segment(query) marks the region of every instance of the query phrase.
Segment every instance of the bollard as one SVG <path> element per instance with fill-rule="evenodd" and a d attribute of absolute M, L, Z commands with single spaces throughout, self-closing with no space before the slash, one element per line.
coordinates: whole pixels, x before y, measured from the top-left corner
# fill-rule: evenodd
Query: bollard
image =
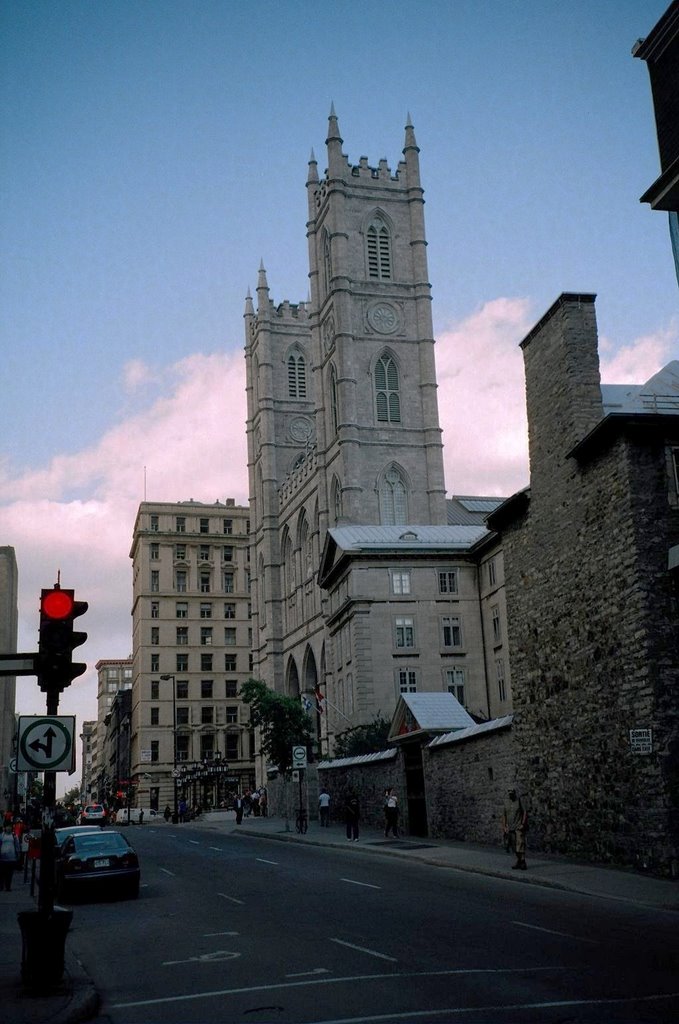
<path fill-rule="evenodd" d="M 71 910 L 55 907 L 49 915 L 39 910 L 19 912 L 17 916 L 22 934 L 22 952 L 21 975 L 22 981 L 26 987 L 43 989 L 58 986 L 63 979 L 66 936 L 72 922 L 73 914 Z"/>

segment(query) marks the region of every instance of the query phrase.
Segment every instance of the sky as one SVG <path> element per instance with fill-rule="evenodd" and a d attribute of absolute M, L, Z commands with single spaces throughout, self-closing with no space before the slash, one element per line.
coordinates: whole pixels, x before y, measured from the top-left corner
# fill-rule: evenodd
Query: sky
<path fill-rule="evenodd" d="M 563 291 L 595 292 L 603 383 L 641 383 L 679 354 L 679 300 L 666 217 L 638 201 L 660 171 L 647 66 L 630 53 L 669 6 L 669 0 L 433 0 L 386 6 L 373 0 L 257 0 L 29 0 L 5 0 L 0 9 L 0 344 L 3 408 L 0 436 L 0 545 L 14 546 L 19 570 L 19 651 L 37 646 L 39 593 L 58 579 L 91 607 L 79 624 L 90 636 L 77 655 L 90 667 L 63 695 L 59 713 L 96 719 L 96 661 L 131 654 L 131 538 L 140 501 L 247 499 L 243 311 L 263 260 L 274 303 L 308 299 L 306 177 L 312 148 L 323 173 L 328 114 L 334 102 L 348 160 L 386 158 L 393 171 L 401 158 L 406 120 L 411 115 L 420 149 L 448 494 L 509 495 L 529 483 L 521 339 Z M 34 678 L 17 679 L 17 712 L 41 715 L 45 702 Z"/>

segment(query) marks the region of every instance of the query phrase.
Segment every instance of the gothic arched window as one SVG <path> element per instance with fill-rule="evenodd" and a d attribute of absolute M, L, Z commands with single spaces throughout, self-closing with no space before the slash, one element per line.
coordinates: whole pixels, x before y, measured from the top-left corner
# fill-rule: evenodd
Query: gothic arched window
<path fill-rule="evenodd" d="M 325 295 L 329 294 L 332 275 L 332 256 L 330 236 L 324 232 L 323 247 L 323 274 Z"/>
<path fill-rule="evenodd" d="M 288 377 L 288 396 L 291 398 L 306 398 L 307 394 L 306 369 L 306 361 L 302 352 L 296 350 L 289 355 L 287 363 Z"/>
<path fill-rule="evenodd" d="M 379 491 L 380 517 L 381 525 L 403 525 L 407 523 L 407 489 L 401 473 L 396 467 L 392 465 L 383 476 Z"/>
<path fill-rule="evenodd" d="M 387 225 L 381 217 L 376 216 L 368 226 L 366 235 L 367 243 L 367 253 L 368 275 L 370 279 L 390 280 L 392 276 L 391 234 Z"/>
<path fill-rule="evenodd" d="M 374 374 L 377 422 L 389 422 L 393 423 L 401 421 L 400 407 L 399 378 L 398 368 L 394 359 L 389 354 L 385 354 L 376 362 Z"/>
<path fill-rule="evenodd" d="M 331 365 L 330 374 L 330 395 L 331 417 L 332 429 L 334 434 L 337 434 L 339 421 L 338 414 L 337 383 L 335 367 Z"/>

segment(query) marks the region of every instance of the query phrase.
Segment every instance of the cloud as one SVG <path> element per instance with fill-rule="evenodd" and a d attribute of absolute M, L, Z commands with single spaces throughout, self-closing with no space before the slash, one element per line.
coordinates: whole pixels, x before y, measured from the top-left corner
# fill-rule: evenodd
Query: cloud
<path fill-rule="evenodd" d="M 616 349 L 611 341 L 604 336 L 600 338 L 599 346 L 602 382 L 609 384 L 644 383 L 667 363 L 679 349 L 679 320 L 673 320 L 666 328 L 637 339 L 632 344 Z"/>

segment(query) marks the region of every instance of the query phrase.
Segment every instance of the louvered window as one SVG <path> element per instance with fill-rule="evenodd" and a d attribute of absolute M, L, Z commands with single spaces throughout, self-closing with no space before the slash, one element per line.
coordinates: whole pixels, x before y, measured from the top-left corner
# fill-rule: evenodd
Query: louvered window
<path fill-rule="evenodd" d="M 304 357 L 301 353 L 292 353 L 288 359 L 288 393 L 290 398 L 306 398 L 306 365 Z"/>
<path fill-rule="evenodd" d="M 367 232 L 367 248 L 368 274 L 369 278 L 381 280 L 390 280 L 392 275 L 391 240 L 389 229 L 381 219 L 377 218 L 369 226 Z"/>
<path fill-rule="evenodd" d="M 400 422 L 401 418 L 400 413 L 399 378 L 396 362 L 389 356 L 385 355 L 378 360 L 375 369 L 376 408 L 378 422 Z"/>

